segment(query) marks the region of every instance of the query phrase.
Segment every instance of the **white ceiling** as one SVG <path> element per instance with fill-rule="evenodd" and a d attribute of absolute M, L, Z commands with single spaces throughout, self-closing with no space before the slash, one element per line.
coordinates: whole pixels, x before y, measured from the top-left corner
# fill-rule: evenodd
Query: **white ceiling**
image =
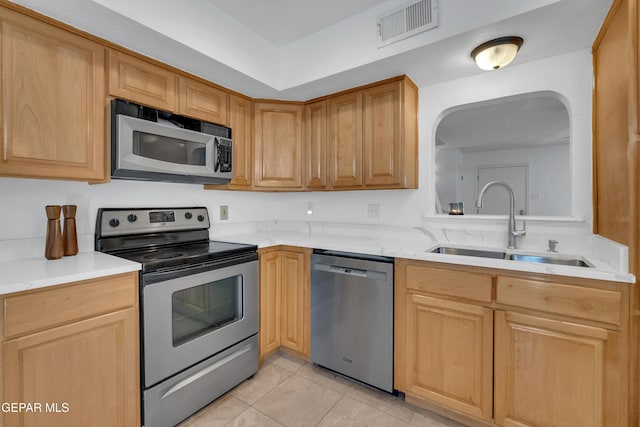
<path fill-rule="evenodd" d="M 222 10 L 255 33 L 277 46 L 282 46 L 307 36 L 346 18 L 385 2 L 386 0 L 274 0 L 267 1 L 260 0 L 207 0 L 216 7 Z"/>
<path fill-rule="evenodd" d="M 513 148 L 536 147 L 543 145 L 568 144 L 570 140 L 570 127 L 569 114 L 565 105 L 552 93 L 539 92 L 532 94 L 526 94 L 467 105 L 462 108 L 449 112 L 440 122 L 436 131 L 437 145 L 457 148 L 464 152 Z"/>
<path fill-rule="evenodd" d="M 548 57 L 590 48 L 612 0 L 439 0 L 440 27 L 379 49 L 376 36 L 376 17 L 406 3 L 405 0 L 206 0 L 56 0 L 11 0 L 123 46 L 252 97 L 298 100 L 306 100 L 351 87 L 402 74 L 408 74 L 420 88 L 481 73 L 468 54 L 478 44 L 499 36 L 516 35 L 524 38 L 524 44 L 511 67 Z"/>

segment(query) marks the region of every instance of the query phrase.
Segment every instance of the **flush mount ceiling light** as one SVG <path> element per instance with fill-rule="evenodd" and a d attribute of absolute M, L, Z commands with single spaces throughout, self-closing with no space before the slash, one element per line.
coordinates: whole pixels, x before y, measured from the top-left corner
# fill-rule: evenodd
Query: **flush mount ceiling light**
<path fill-rule="evenodd" d="M 479 67 L 484 70 L 496 70 L 505 66 L 512 62 L 523 43 L 523 39 L 515 36 L 510 36 L 494 39 L 482 44 L 477 47 L 471 52 L 471 56 Z"/>

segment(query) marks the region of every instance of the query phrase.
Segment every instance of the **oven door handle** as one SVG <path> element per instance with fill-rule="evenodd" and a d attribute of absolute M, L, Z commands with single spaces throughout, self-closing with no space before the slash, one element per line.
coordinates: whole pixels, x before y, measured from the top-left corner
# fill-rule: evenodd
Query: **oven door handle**
<path fill-rule="evenodd" d="M 227 356 L 206 368 L 199 371 L 193 375 L 179 382 L 172 387 L 161 396 L 161 400 L 182 389 L 186 387 L 192 383 L 209 374 L 217 369 L 222 366 L 226 364 L 233 359 L 243 355 L 251 350 L 251 346 L 246 344 L 242 349 Z"/>

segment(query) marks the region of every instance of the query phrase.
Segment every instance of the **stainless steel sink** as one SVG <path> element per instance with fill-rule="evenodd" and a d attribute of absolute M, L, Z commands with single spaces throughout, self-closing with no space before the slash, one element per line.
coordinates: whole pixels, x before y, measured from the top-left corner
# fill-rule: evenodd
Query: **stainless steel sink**
<path fill-rule="evenodd" d="M 577 258 L 551 257 L 534 255 L 520 254 L 510 254 L 508 259 L 516 261 L 521 261 L 526 262 L 547 264 L 562 265 L 574 266 L 581 267 L 594 267 L 588 262 L 582 258 Z"/>
<path fill-rule="evenodd" d="M 515 254 L 499 251 L 460 248 L 444 246 L 439 246 L 429 252 L 434 253 L 478 257 L 496 259 L 501 259 L 542 264 L 562 265 L 582 267 L 593 267 L 593 265 L 583 258 L 579 257 L 552 256 L 548 256 L 529 254 Z"/>
<path fill-rule="evenodd" d="M 451 247 L 441 246 L 431 250 L 431 253 L 437 253 L 453 255 L 459 255 L 468 256 L 489 258 L 498 259 L 504 259 L 506 255 L 504 252 L 485 250 L 467 249 Z"/>

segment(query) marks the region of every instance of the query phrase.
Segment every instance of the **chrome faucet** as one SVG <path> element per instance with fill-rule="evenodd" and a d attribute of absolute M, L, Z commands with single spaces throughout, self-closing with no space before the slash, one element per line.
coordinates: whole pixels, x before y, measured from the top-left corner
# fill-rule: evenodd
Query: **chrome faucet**
<path fill-rule="evenodd" d="M 476 207 L 480 209 L 483 205 L 484 194 L 487 189 L 495 185 L 503 187 L 509 193 L 509 209 L 508 232 L 508 249 L 515 249 L 515 238 L 518 236 L 522 236 L 526 234 L 526 223 L 521 230 L 516 229 L 515 216 L 515 209 L 514 194 L 512 188 L 504 182 L 498 181 L 491 181 L 482 188 L 479 193 L 476 200 Z"/>

